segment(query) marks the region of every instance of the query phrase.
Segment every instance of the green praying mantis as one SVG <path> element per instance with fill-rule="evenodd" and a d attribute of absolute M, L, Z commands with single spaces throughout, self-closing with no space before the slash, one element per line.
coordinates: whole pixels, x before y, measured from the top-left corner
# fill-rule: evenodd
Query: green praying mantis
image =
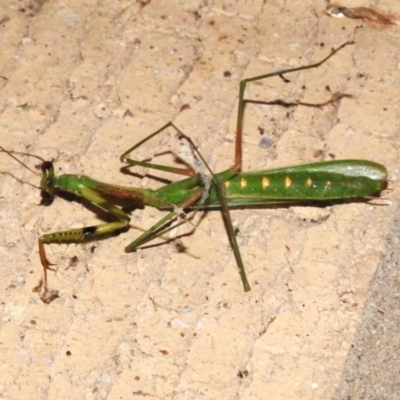
<path fill-rule="evenodd" d="M 185 223 L 199 210 L 221 210 L 230 242 L 238 268 L 244 291 L 250 291 L 250 286 L 246 274 L 229 211 L 233 207 L 240 208 L 278 204 L 288 205 L 301 202 L 352 199 L 369 199 L 387 187 L 387 170 L 383 165 L 367 160 L 338 160 L 319 162 L 283 168 L 251 172 L 242 172 L 242 142 L 245 104 L 249 101 L 244 98 L 245 90 L 248 83 L 276 76 L 283 78 L 283 74 L 319 67 L 350 42 L 346 42 L 334 50 L 320 62 L 245 79 L 240 82 L 235 145 L 235 161 L 232 167 L 222 172 L 214 173 L 205 161 L 192 140 L 180 131 L 171 121 L 133 146 L 120 156 L 120 160 L 128 166 L 137 166 L 179 174 L 187 177 L 181 180 L 167 184 L 155 190 L 128 187 L 100 182 L 84 175 L 55 175 L 53 163 L 37 156 L 41 161 L 41 181 L 40 185 L 42 204 L 50 205 L 56 195 L 64 192 L 71 193 L 85 200 L 108 215 L 112 221 L 92 226 L 44 234 L 38 239 L 40 260 L 43 268 L 43 276 L 35 290 L 39 292 L 43 302 L 49 303 L 59 296 L 57 291 L 48 289 L 48 271 L 52 265 L 46 257 L 45 244 L 78 243 L 100 239 L 129 229 L 130 217 L 118 204 L 122 201 L 143 206 L 150 206 L 168 212 L 162 219 L 143 233 L 125 248 L 125 252 L 133 252 L 143 245 Z M 130 158 L 131 153 L 145 143 L 170 127 L 176 129 L 180 138 L 188 141 L 194 155 L 208 170 L 207 174 L 197 171 L 186 163 L 186 168 L 178 168 Z M 15 155 L 34 155 L 7 150 L 0 146 L 0 151 L 4 152 L 28 169 L 32 170 Z"/>

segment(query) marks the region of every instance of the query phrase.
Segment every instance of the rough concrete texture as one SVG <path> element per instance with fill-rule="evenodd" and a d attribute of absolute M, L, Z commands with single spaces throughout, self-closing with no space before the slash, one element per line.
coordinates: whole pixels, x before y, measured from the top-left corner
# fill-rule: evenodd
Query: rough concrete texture
<path fill-rule="evenodd" d="M 155 187 L 162 184 L 145 173 L 175 180 L 174 175 L 132 168 L 133 175 L 120 172 L 119 155 L 170 120 L 194 140 L 214 171 L 224 170 L 233 164 L 238 83 L 243 78 L 319 61 L 334 48 L 349 40 L 355 40 L 320 68 L 287 75 L 288 83 L 277 77 L 248 86 L 247 99 L 324 103 L 336 92 L 352 95 L 321 108 L 253 104 L 247 107 L 243 148 L 244 170 L 257 170 L 322 160 L 353 158 L 369 159 L 386 165 L 390 175 L 389 189 L 383 194 L 392 204 L 353 202 L 316 207 L 271 208 L 239 210 L 231 212 L 252 290 L 244 294 L 220 214 L 212 211 L 204 217 L 194 234 L 172 243 L 127 254 L 122 249 L 165 214 L 152 208 L 133 210 L 130 231 L 119 236 L 87 245 L 47 245 L 46 251 L 56 270 L 49 272 L 50 288 L 60 290 L 60 298 L 46 306 L 32 290 L 42 275 L 36 240 L 41 234 L 99 223 L 99 217 L 83 204 L 58 198 L 51 207 L 39 207 L 38 177 L 0 152 L 0 291 L 2 301 L 0 339 L 0 398 L 5 399 L 273 399 L 399 399 L 399 331 L 398 174 L 400 70 L 400 27 L 327 16 L 325 0 L 262 1 L 198 0 L 134 1 L 3 1 L 0 6 L 0 144 L 8 149 L 32 153 L 55 162 L 57 173 L 85 174 L 104 181 L 137 187 Z M 162 151 L 180 151 L 182 147 L 173 131 L 167 131 L 136 151 L 135 158 L 149 157 Z M 387 0 L 378 3 L 381 9 L 400 15 L 400 4 Z M 174 159 L 167 153 L 155 162 L 173 164 Z M 28 157 L 20 157 L 33 169 L 38 161 Z M 172 234 L 179 235 L 192 228 L 187 225 Z M 349 1 L 342 4 L 349 7 L 361 4 Z"/>

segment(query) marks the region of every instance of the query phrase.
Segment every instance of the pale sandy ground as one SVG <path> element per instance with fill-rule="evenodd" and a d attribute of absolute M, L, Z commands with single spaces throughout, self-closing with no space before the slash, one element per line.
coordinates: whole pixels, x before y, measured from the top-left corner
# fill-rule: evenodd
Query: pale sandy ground
<path fill-rule="evenodd" d="M 97 223 L 96 216 L 81 205 L 58 198 L 50 208 L 39 207 L 39 191 L 14 178 L 37 185 L 39 178 L 0 153 L 0 249 L 1 265 L 0 398 L 5 399 L 337 399 L 398 399 L 399 343 L 398 207 L 399 94 L 400 90 L 400 26 L 373 26 L 359 20 L 331 18 L 324 13 L 327 2 L 319 0 L 265 1 L 171 1 L 9 1 L 0 3 L 0 81 L 1 87 L 0 144 L 10 149 L 28 151 L 56 161 L 57 172 L 83 173 L 105 181 L 141 187 L 153 187 L 156 182 L 120 173 L 119 154 L 171 119 L 193 139 L 216 172 L 232 165 L 238 82 L 246 77 L 320 60 L 333 48 L 348 40 L 355 40 L 320 69 L 287 76 L 290 84 L 276 78 L 251 87 L 247 96 L 255 99 L 324 102 L 334 92 L 350 93 L 353 97 L 320 109 L 301 107 L 288 110 L 278 106 L 248 106 L 244 143 L 244 169 L 262 169 L 332 158 L 367 158 L 385 164 L 390 172 L 390 190 L 384 194 L 392 203 L 391 207 L 356 202 L 323 208 L 303 207 L 236 211 L 231 214 L 239 229 L 238 238 L 252 288 L 251 293 L 244 294 L 219 212 L 208 213 L 194 235 L 181 239 L 187 250 L 183 254 L 170 244 L 126 255 L 122 248 L 163 215 L 154 209 L 134 210 L 130 232 L 98 243 L 93 253 L 90 245 L 53 245 L 46 248 L 58 271 L 50 274 L 50 287 L 60 291 L 60 298 L 46 306 L 32 290 L 42 274 L 36 244 L 39 234 Z M 139 157 L 179 147 L 170 131 L 137 151 Z M 400 3 L 388 0 L 373 5 L 400 14 Z M 259 146 L 261 128 L 275 145 L 267 149 Z M 372 5 L 368 2 L 347 2 L 343 5 Z M 74 255 L 80 262 L 70 267 Z M 31 167 L 38 161 L 25 158 Z"/>

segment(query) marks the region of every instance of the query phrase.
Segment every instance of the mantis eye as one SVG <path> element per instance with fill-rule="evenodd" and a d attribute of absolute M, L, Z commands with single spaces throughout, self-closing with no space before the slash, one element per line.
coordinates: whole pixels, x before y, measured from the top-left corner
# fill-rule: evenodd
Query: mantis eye
<path fill-rule="evenodd" d="M 41 166 L 42 173 L 43 172 L 48 172 L 51 168 L 52 170 L 53 166 L 52 162 L 48 161 L 44 161 Z"/>

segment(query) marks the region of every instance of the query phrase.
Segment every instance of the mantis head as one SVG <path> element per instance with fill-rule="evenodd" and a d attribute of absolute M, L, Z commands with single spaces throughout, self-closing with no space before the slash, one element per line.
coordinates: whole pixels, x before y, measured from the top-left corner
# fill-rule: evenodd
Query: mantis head
<path fill-rule="evenodd" d="M 54 167 L 52 162 L 48 161 L 43 161 L 41 166 L 42 174 L 40 187 L 41 191 L 41 199 L 42 197 L 41 204 L 44 205 L 50 205 L 53 201 L 55 193 L 54 176 L 55 178 L 54 171 Z"/>
<path fill-rule="evenodd" d="M 53 161 L 46 161 L 42 158 L 36 155 L 28 153 L 7 150 L 0 145 L 0 151 L 8 154 L 12 158 L 27 169 L 37 175 L 41 176 L 41 181 L 40 188 L 36 186 L 30 185 L 41 190 L 41 205 L 50 205 L 54 199 L 55 191 L 55 187 L 54 183 L 55 179 Z M 42 174 L 35 171 L 14 155 L 30 156 L 39 159 L 41 163 L 40 169 L 41 167 Z"/>

